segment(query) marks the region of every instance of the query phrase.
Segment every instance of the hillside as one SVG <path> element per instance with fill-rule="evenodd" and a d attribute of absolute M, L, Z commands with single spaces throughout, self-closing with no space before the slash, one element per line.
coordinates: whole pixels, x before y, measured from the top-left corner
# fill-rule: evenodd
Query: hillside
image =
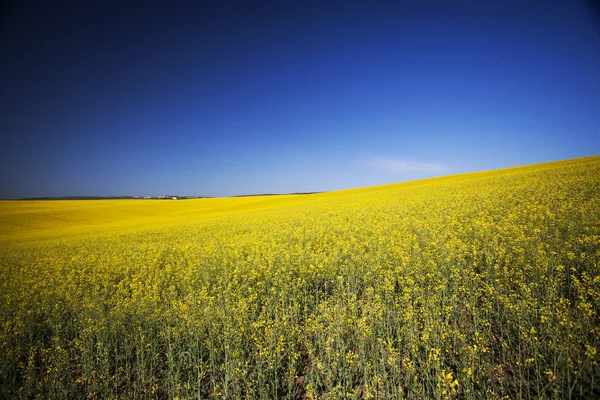
<path fill-rule="evenodd" d="M 524 397 L 572 398 L 600 396 L 600 156 L 333 192 L 298 195 L 195 199 L 183 201 L 138 200 L 0 201 L 0 397 L 58 397 L 199 398 L 483 398 Z"/>
<path fill-rule="evenodd" d="M 30 200 L 24 201 L 0 200 L 0 241 L 17 241 L 21 243 L 38 240 L 95 234 L 112 234 L 159 226 L 171 226 L 176 224 L 203 220 L 235 213 L 241 213 L 275 207 L 284 207 L 307 204 L 320 204 L 329 200 L 347 197 L 351 201 L 358 194 L 376 193 L 395 190 L 399 191 L 426 186 L 440 186 L 475 180 L 517 175 L 533 171 L 538 172 L 577 165 L 594 164 L 599 162 L 600 156 L 518 167 L 449 176 L 385 185 L 310 194 L 236 196 L 228 198 L 200 198 L 176 203 L 171 201 L 134 199 L 120 200 Z"/>

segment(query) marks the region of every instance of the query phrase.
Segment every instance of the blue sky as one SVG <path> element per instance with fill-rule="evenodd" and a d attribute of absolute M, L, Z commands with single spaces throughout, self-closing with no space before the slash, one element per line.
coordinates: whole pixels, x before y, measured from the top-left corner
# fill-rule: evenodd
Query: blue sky
<path fill-rule="evenodd" d="M 3 77 L 0 113 L 0 198 L 81 195 L 155 195 L 170 194 L 212 196 L 333 190 L 600 154 L 600 20 L 586 2 L 568 1 L 425 1 L 420 2 L 306 1 L 237 2 L 229 1 L 172 2 L 59 2 L 13 2 L 0 19 L 0 72 Z"/>

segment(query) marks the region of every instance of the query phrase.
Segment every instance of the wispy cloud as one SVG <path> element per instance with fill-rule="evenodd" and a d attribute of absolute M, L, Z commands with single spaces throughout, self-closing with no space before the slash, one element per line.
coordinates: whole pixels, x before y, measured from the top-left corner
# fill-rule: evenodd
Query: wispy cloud
<path fill-rule="evenodd" d="M 434 163 L 413 161 L 383 157 L 372 157 L 367 159 L 365 163 L 368 167 L 385 171 L 391 173 L 414 172 L 427 172 L 434 173 L 447 171 L 445 166 Z"/>

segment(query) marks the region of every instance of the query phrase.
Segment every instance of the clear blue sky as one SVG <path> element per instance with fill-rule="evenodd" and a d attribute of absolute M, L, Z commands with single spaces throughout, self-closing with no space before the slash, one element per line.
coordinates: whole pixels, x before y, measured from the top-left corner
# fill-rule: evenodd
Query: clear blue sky
<path fill-rule="evenodd" d="M 158 195 L 167 194 L 221 196 L 241 194 L 332 190 L 600 154 L 600 19 L 589 3 L 570 0 L 531 1 L 303 1 L 240 1 L 138 2 L 12 2 L 2 11 L 0 20 L 2 95 L 0 99 L 0 198 L 79 195 Z"/>

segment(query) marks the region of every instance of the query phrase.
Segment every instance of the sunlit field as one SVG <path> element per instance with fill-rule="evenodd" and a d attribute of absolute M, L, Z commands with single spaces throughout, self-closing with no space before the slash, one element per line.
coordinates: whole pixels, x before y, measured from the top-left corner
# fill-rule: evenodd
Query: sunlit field
<path fill-rule="evenodd" d="M 349 398 L 408 399 L 597 398 L 600 394 L 600 156 L 574 160 L 321 194 L 184 200 L 0 201 L 0 397 L 5 398 L 289 398 L 330 399 Z"/>

